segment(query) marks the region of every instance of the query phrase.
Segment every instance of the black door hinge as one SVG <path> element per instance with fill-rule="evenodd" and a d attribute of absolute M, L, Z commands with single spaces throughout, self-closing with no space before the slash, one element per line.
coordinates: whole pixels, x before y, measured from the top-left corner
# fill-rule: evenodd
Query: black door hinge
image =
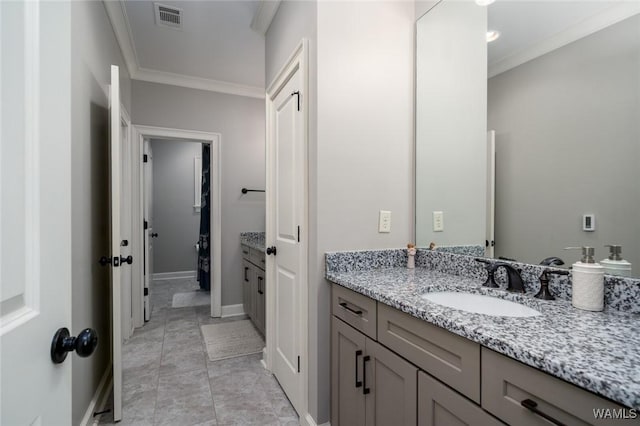
<path fill-rule="evenodd" d="M 297 372 L 300 373 L 300 356 L 298 356 L 297 359 Z"/>
<path fill-rule="evenodd" d="M 144 296 L 148 296 L 149 294 L 149 289 L 150 288 L 146 287 L 145 286 L 143 294 Z"/>
<path fill-rule="evenodd" d="M 300 111 L 300 92 L 298 91 L 296 91 L 292 93 L 291 96 L 297 96 L 297 111 Z"/>
<path fill-rule="evenodd" d="M 300 226 L 298 226 L 297 229 L 297 242 L 300 242 Z"/>
<path fill-rule="evenodd" d="M 148 161 L 148 156 L 147 154 L 143 154 L 143 163 L 147 163 Z"/>
<path fill-rule="evenodd" d="M 146 230 L 148 229 L 148 223 L 145 219 L 143 222 L 143 229 Z"/>

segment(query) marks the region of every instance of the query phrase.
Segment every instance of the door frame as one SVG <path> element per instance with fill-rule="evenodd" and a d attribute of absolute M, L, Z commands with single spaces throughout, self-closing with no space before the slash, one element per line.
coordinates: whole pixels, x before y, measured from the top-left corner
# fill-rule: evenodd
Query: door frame
<path fill-rule="evenodd" d="M 301 399 L 301 409 L 299 413 L 300 422 L 304 425 L 315 423 L 309 413 L 309 377 L 308 322 L 309 303 L 308 299 L 309 225 L 308 212 L 309 196 L 309 134 L 308 63 L 308 39 L 302 39 L 269 86 L 266 93 L 266 195 L 266 246 L 274 245 L 275 222 L 273 201 L 270 196 L 273 192 L 273 187 L 275 180 L 275 172 L 270 165 L 274 158 L 274 141 L 272 137 L 273 121 L 275 114 L 275 108 L 274 99 L 289 80 L 292 74 L 299 70 L 302 84 L 301 104 L 304 111 L 302 121 L 304 139 L 303 143 L 305 161 L 303 174 L 304 212 L 301 227 L 300 242 L 303 254 L 300 259 L 301 265 L 300 293 L 299 297 L 300 313 L 300 371 L 303 395 Z M 274 338 L 276 327 L 274 322 L 275 314 L 275 298 L 274 291 L 267 291 L 266 304 L 266 345 L 264 351 L 265 365 L 268 370 L 272 370 L 272 362 L 275 357 L 275 343 Z M 266 272 L 266 280 L 267 286 L 275 282 L 276 276 L 272 257 L 267 255 Z"/>
<path fill-rule="evenodd" d="M 211 304 L 211 317 L 220 317 L 222 308 L 221 253 L 221 134 L 216 133 L 133 124 L 132 127 L 138 140 L 137 147 L 134 151 L 132 181 L 136 197 L 136 204 L 134 209 L 133 246 L 137 259 L 143 259 L 144 254 L 143 231 L 143 223 L 144 219 L 143 208 L 144 183 L 142 162 L 143 158 L 143 144 L 145 139 L 169 139 L 177 141 L 205 143 L 211 145 L 210 156 L 210 162 L 212 169 L 210 187 L 211 200 L 210 223 L 212 269 L 210 286 Z M 134 318 L 138 327 L 143 324 L 144 298 L 144 269 L 141 262 L 134 262 L 139 265 L 134 273 L 132 289 L 136 294 L 134 308 Z M 142 319 L 142 323 L 138 320 Z"/>

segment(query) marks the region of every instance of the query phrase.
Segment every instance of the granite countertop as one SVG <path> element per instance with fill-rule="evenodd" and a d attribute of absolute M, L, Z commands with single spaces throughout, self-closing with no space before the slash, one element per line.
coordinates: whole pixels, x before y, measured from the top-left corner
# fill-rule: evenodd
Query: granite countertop
<path fill-rule="evenodd" d="M 241 244 L 247 245 L 249 247 L 262 252 L 265 252 L 265 232 L 244 232 L 240 234 L 240 240 Z"/>
<path fill-rule="evenodd" d="M 635 409 L 640 409 L 640 314 L 608 310 L 602 312 L 590 312 L 576 309 L 566 300 L 545 301 L 533 298 L 530 294 L 520 295 L 501 290 L 484 288 L 481 280 L 440 272 L 425 268 L 408 269 L 403 267 L 342 272 L 328 270 L 326 276 L 328 280 L 422 319 L 545 372 Z M 420 295 L 433 291 L 460 291 L 487 294 L 522 303 L 541 312 L 540 316 L 524 318 L 500 317 L 471 313 L 442 306 L 422 299 Z"/>

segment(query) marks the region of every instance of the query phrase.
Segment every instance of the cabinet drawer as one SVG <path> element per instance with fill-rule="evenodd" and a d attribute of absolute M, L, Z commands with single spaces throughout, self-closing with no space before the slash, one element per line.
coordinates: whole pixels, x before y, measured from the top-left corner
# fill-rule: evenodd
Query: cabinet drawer
<path fill-rule="evenodd" d="M 250 261 L 254 263 L 255 265 L 264 270 L 266 269 L 265 266 L 265 253 L 259 250 L 252 248 L 250 248 Z"/>
<path fill-rule="evenodd" d="M 241 248 L 242 256 L 243 259 L 250 260 L 250 248 L 247 246 L 243 244 L 241 244 Z"/>
<path fill-rule="evenodd" d="M 480 345 L 395 309 L 379 302 L 378 307 L 378 341 L 432 375 L 479 404 L 480 400 Z"/>
<path fill-rule="evenodd" d="M 622 410 L 621 406 L 593 394 L 578 387 L 488 349 L 482 348 L 482 407 L 509 424 L 528 426 L 533 425 L 537 426 L 553 424 L 544 419 L 543 415 L 548 415 L 560 424 L 571 425 L 640 425 L 640 415 L 635 419 L 624 420 L 604 419 L 595 419 L 594 409 L 603 409 Z M 542 415 L 521 406 L 521 402 L 528 399 L 537 404 L 536 408 Z M 632 412 L 626 410 L 627 416 Z"/>
<path fill-rule="evenodd" d="M 332 313 L 334 315 L 370 337 L 376 340 L 376 301 L 372 299 L 342 287 L 334 284 L 332 287 Z"/>
<path fill-rule="evenodd" d="M 478 426 L 501 426 L 504 424 L 499 421 L 475 404 L 451 389 L 425 373 L 420 371 L 418 374 L 418 426 L 465 426 L 469 425 Z"/>

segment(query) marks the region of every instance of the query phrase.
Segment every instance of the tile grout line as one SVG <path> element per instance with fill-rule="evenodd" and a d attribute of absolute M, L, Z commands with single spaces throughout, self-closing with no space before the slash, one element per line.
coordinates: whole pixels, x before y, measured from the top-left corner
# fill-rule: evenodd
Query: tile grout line
<path fill-rule="evenodd" d="M 153 413 L 152 424 L 155 425 L 156 423 L 156 417 L 158 401 L 159 393 L 160 369 L 162 364 L 163 352 L 165 342 L 166 332 L 166 326 L 168 317 L 166 315 L 164 319 L 163 330 L 163 335 L 162 344 L 160 348 L 160 361 L 158 367 L 158 377 L 156 382 L 155 391 L 156 389 L 155 396 L 155 400 L 154 404 Z"/>

